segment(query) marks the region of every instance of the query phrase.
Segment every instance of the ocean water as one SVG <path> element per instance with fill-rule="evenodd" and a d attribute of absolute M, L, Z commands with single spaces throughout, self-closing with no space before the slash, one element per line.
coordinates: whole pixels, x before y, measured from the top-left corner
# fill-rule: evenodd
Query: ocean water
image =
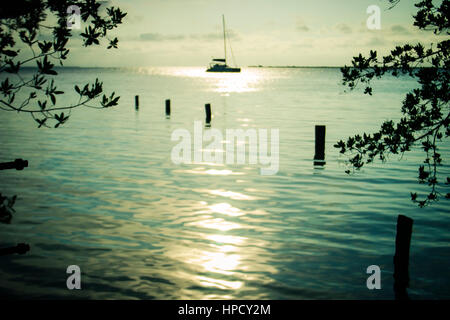
<path fill-rule="evenodd" d="M 401 159 L 393 156 L 387 164 L 374 163 L 353 175 L 346 175 L 345 158 L 332 144 L 353 134 L 375 131 L 385 119 L 399 119 L 401 102 L 407 92 L 417 85 L 409 78 L 386 78 L 375 82 L 373 97 L 357 92 L 344 92 L 339 68 L 270 69 L 246 67 L 241 74 L 206 74 L 203 68 L 166 68 L 103 69 L 61 68 L 56 82 L 66 94 L 57 98 L 63 105 L 78 102 L 73 86 L 101 78 L 106 92 L 115 91 L 121 98 L 118 106 L 105 110 L 86 108 L 73 110 L 69 121 L 58 129 L 39 128 L 29 115 L 0 111 L 0 162 L 21 158 L 29 160 L 29 167 L 22 171 L 6 170 L 0 172 L 0 191 L 7 195 L 17 194 L 16 212 L 11 224 L 0 224 L 0 245 L 4 247 L 23 242 L 31 244 L 31 251 L 26 254 L 0 257 L 0 296 L 17 298 L 110 299 L 393 299 L 393 261 L 397 216 L 402 213 L 414 219 L 410 261 L 410 295 L 412 299 L 450 298 L 450 213 L 448 201 L 444 199 L 422 210 L 410 201 L 410 192 L 426 192 L 428 187 L 417 183 L 417 167 L 425 158 L 420 149 L 406 154 Z M 176 129 L 186 129 L 193 134 L 194 122 L 205 120 L 204 103 L 212 104 L 212 127 L 225 133 L 227 129 L 279 129 L 279 169 L 275 175 L 260 175 L 261 164 L 220 164 L 201 161 L 188 164 L 174 164 L 170 152 L 179 143 L 170 139 Z M 313 167 L 315 125 L 326 125 L 326 166 Z M 366 268 L 377 264 L 381 269 L 381 290 L 368 290 Z M 67 290 L 68 265 L 78 265 L 81 270 L 81 290 Z M 441 150 L 445 162 L 439 170 L 449 176 L 450 144 L 445 140 Z M 164 113 L 164 99 L 172 99 L 172 116 L 167 120 Z M 140 96 L 140 111 L 134 109 L 134 95 Z"/>

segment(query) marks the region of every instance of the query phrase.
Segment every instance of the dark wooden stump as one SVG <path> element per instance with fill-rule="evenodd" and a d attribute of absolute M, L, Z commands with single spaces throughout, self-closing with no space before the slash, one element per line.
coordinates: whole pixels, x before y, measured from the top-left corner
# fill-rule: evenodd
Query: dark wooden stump
<path fill-rule="evenodd" d="M 0 250 L 0 256 L 13 254 L 17 253 L 18 254 L 24 254 L 30 250 L 30 246 L 28 244 L 20 243 L 18 245 L 14 247 L 2 248 Z"/>
<path fill-rule="evenodd" d="M 166 99 L 168 100 L 165 100 L 165 111 L 166 117 L 170 117 L 171 113 L 171 103 L 170 99 Z"/>
<path fill-rule="evenodd" d="M 315 128 L 315 150 L 314 161 L 314 165 L 324 165 L 325 163 L 325 141 L 326 127 L 323 125 L 316 125 Z"/>
<path fill-rule="evenodd" d="M 206 125 L 206 126 L 210 126 L 211 120 L 211 105 L 209 104 L 205 104 L 206 120 L 205 119 Z"/>
<path fill-rule="evenodd" d="M 403 215 L 399 215 L 397 222 L 396 247 L 393 262 L 394 260 L 394 288 L 395 296 L 396 300 L 409 300 L 408 294 L 406 289 L 409 287 L 409 258 L 413 219 L 407 217 Z"/>
<path fill-rule="evenodd" d="M 28 167 L 28 162 L 27 160 L 19 159 L 15 159 L 15 161 L 11 162 L 0 163 L 0 170 L 11 169 L 22 170 L 26 167 Z"/>

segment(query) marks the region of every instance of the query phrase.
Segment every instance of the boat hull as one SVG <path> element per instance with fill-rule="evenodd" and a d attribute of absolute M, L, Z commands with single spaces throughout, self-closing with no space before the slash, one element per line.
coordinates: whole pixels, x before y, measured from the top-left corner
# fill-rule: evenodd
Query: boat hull
<path fill-rule="evenodd" d="M 241 69 L 239 68 L 229 68 L 231 67 L 223 68 L 218 68 L 212 67 L 208 69 L 207 68 L 206 72 L 214 72 L 237 73 L 241 72 Z"/>

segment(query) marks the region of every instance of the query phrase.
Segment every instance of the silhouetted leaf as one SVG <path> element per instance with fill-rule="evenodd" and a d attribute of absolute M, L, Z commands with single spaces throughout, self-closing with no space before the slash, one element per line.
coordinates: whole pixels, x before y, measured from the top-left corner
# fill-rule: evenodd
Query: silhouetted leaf
<path fill-rule="evenodd" d="M 0 53 L 7 55 L 5 56 L 13 57 L 17 56 L 17 52 L 16 51 L 8 50 L 2 50 L 2 52 Z"/>

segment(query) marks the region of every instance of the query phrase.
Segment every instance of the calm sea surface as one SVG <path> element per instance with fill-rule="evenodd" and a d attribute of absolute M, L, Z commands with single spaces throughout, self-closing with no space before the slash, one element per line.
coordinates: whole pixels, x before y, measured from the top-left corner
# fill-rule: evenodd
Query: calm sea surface
<path fill-rule="evenodd" d="M 16 213 L 10 225 L 0 224 L 0 243 L 2 247 L 24 242 L 32 246 L 28 254 L 0 257 L 0 295 L 27 298 L 155 299 L 393 299 L 393 262 L 397 214 L 404 214 L 414 219 L 410 263 L 410 294 L 413 299 L 450 298 L 450 203 L 443 199 L 430 207 L 421 210 L 409 200 L 411 192 L 427 192 L 428 188 L 417 183 L 417 167 L 425 159 L 421 152 L 411 152 L 384 165 L 378 163 L 366 167 L 355 175 L 347 175 L 343 156 L 332 146 L 335 142 L 354 134 L 376 130 L 385 119 L 399 119 L 401 100 L 416 84 L 408 78 L 387 78 L 375 83 L 373 97 L 357 92 L 345 93 L 338 68 L 279 69 L 247 68 L 240 74 L 208 74 L 201 68 L 88 69 L 67 68 L 60 71 L 57 81 L 67 94 L 57 100 L 68 105 L 78 100 L 72 86 L 101 78 L 106 92 L 114 91 L 121 97 L 119 106 L 107 110 L 75 109 L 67 123 L 59 129 L 38 128 L 30 116 L 13 112 L 0 112 L 0 162 L 20 158 L 29 160 L 29 167 L 22 171 L 6 170 L 0 172 L 0 191 L 7 195 L 17 194 Z M 212 126 L 225 134 L 225 129 L 279 129 L 279 172 L 271 176 L 260 175 L 260 164 L 217 164 L 211 163 L 173 164 L 171 150 L 179 142 L 170 140 L 173 130 L 185 129 L 193 133 L 194 121 L 205 121 L 204 103 L 212 103 Z M 326 125 L 326 166 L 314 168 L 314 125 Z M 382 271 L 382 289 L 370 291 L 366 286 L 366 267 L 378 264 Z M 82 290 L 67 290 L 68 265 L 80 265 Z M 164 114 L 164 99 L 172 100 L 172 116 L 167 120 Z M 450 147 L 447 140 L 441 151 L 445 162 L 450 156 Z M 140 111 L 134 109 L 134 95 L 140 95 Z M 450 170 L 447 163 L 439 169 L 448 176 Z"/>

